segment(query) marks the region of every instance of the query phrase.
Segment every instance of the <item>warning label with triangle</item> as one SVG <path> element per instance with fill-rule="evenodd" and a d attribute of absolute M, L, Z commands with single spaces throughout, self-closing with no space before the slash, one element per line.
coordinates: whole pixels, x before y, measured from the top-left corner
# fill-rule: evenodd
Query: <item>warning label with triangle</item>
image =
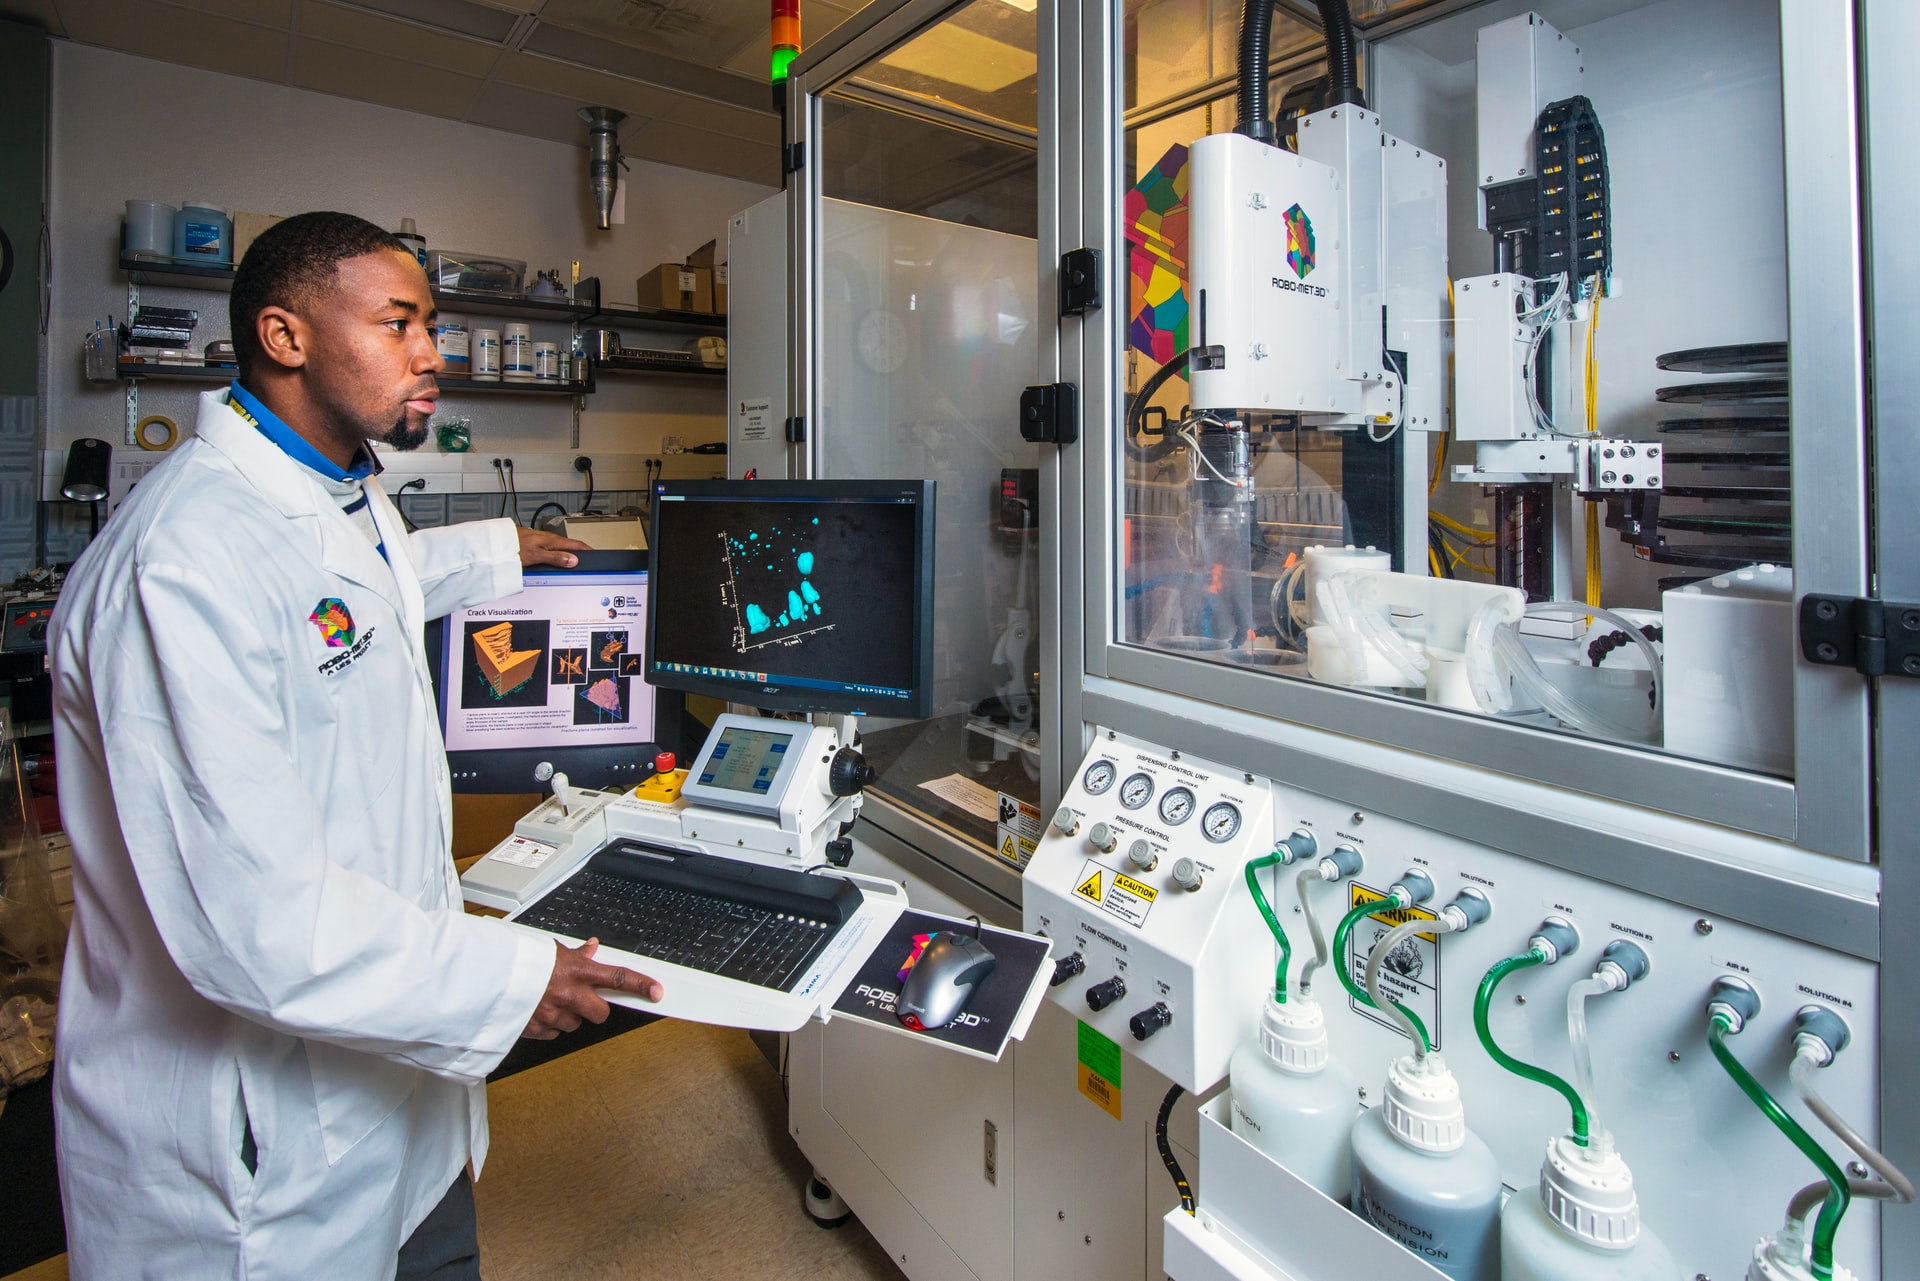
<path fill-rule="evenodd" d="M 1018 862 L 1018 856 L 1015 836 L 1007 835 L 999 850 L 1000 856 L 1010 861 Z"/>
<path fill-rule="evenodd" d="M 1103 901 L 1103 872 L 1097 869 L 1075 888 L 1075 893 L 1085 897 L 1097 904 Z"/>

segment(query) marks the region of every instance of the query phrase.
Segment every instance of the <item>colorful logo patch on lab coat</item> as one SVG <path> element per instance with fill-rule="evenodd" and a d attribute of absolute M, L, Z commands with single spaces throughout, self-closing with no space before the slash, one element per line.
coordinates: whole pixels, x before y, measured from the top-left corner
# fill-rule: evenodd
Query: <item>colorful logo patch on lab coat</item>
<path fill-rule="evenodd" d="M 308 617 L 319 631 L 328 648 L 345 648 L 351 646 L 355 638 L 355 625 L 351 615 L 343 601 L 338 598 L 323 598 Z"/>

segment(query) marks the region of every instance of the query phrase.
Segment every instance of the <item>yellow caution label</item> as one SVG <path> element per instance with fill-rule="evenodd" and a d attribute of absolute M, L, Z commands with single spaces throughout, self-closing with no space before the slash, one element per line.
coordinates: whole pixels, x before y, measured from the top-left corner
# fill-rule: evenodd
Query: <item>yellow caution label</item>
<path fill-rule="evenodd" d="M 1084 897 L 1097 904 L 1102 903 L 1104 897 L 1103 890 L 1103 873 L 1097 869 L 1075 888 L 1075 893 Z"/>
<path fill-rule="evenodd" d="M 1015 836 L 1008 835 L 1003 842 L 999 850 L 999 856 L 1011 862 L 1019 862 Z"/>
<path fill-rule="evenodd" d="M 1372 918 L 1394 927 L 1413 920 L 1430 921 L 1438 918 L 1435 912 L 1420 908 L 1384 910 Z M 1387 895 L 1356 883 L 1350 883 L 1351 907 L 1357 908 L 1366 903 L 1384 900 Z M 1429 942 L 1438 942 L 1435 934 L 1422 932 L 1418 937 Z"/>
<path fill-rule="evenodd" d="M 1117 1120 L 1122 1119 L 1121 1100 L 1121 1090 L 1087 1065 L 1083 1063 L 1078 1066 L 1079 1091 L 1085 1096 Z"/>
<path fill-rule="evenodd" d="M 1158 890 L 1125 875 L 1116 873 L 1115 882 L 1118 887 L 1134 895 L 1150 904 L 1157 898 Z"/>

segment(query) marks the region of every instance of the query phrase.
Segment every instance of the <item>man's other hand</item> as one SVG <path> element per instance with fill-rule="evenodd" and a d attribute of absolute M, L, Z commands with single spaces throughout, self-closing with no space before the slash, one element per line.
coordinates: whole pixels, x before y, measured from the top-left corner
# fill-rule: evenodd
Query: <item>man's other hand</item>
<path fill-rule="evenodd" d="M 591 546 L 584 542 L 546 531 L 519 527 L 518 532 L 520 557 L 523 566 L 548 565 L 571 569 L 578 563 L 576 557 L 570 553 L 576 551 L 591 550 Z"/>
<path fill-rule="evenodd" d="M 597 989 L 611 989 L 652 1001 L 660 1000 L 665 989 L 658 980 L 629 969 L 601 964 L 592 960 L 599 944 L 594 938 L 573 950 L 556 943 L 556 962 L 544 995 L 523 1033 L 526 1038 L 548 1040 L 577 1029 L 583 1020 L 602 1024 L 610 1015 L 610 1006 Z"/>

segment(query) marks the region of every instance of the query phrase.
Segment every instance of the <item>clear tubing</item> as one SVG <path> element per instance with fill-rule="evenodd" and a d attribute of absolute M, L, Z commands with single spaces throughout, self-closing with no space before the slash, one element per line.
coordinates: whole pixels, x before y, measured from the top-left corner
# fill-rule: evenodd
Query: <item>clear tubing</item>
<path fill-rule="evenodd" d="M 1311 992 L 1312 979 L 1317 969 L 1325 965 L 1330 957 L 1327 940 L 1311 901 L 1310 888 L 1317 883 L 1323 883 L 1325 879 L 1317 863 L 1300 871 L 1296 879 L 1296 892 L 1313 944 L 1313 956 L 1303 962 L 1298 978 L 1300 994 L 1304 997 Z"/>
<path fill-rule="evenodd" d="M 1635 741 L 1644 736 L 1643 731 L 1625 725 L 1571 698 L 1548 681 L 1512 628 L 1501 628 L 1493 636 L 1493 650 L 1511 676 L 1518 691 L 1536 703 L 1555 719 L 1581 732 L 1605 737 Z"/>
<path fill-rule="evenodd" d="M 1600 618 L 1624 633 L 1641 651 L 1647 663 L 1653 684 L 1654 706 L 1657 712 L 1664 709 L 1664 682 L 1663 661 L 1659 653 L 1637 624 L 1611 609 L 1579 602 L 1567 601 L 1528 602 L 1525 612 L 1530 615 L 1540 613 Z"/>
<path fill-rule="evenodd" d="M 1822 1065 L 1807 1052 L 1797 1052 L 1790 1066 L 1790 1080 L 1797 1094 L 1818 1119 L 1891 1187 L 1888 1196 L 1904 1204 L 1915 1200 L 1915 1188 L 1910 1179 L 1838 1114 L 1813 1088 L 1810 1080 L 1812 1071 Z M 1850 1186 L 1857 1194 L 1858 1188 L 1850 1181 Z"/>
<path fill-rule="evenodd" d="M 1483 713 L 1498 714 L 1510 710 L 1512 699 L 1494 661 L 1494 638 L 1501 624 L 1515 622 L 1524 615 L 1520 604 L 1511 597 L 1503 595 L 1486 600 L 1472 615 L 1465 639 L 1465 658 L 1469 684 L 1477 705 Z"/>
<path fill-rule="evenodd" d="M 1406 680 L 1415 685 L 1425 686 L 1425 670 L 1431 665 L 1424 654 L 1416 652 L 1385 618 L 1387 606 L 1378 605 L 1369 581 L 1362 579 L 1353 586 L 1353 618 L 1361 633 Z"/>
<path fill-rule="evenodd" d="M 1824 1202 L 1831 1190 L 1828 1183 L 1820 1181 L 1808 1185 L 1799 1190 L 1790 1202 L 1787 1214 L 1787 1224 L 1796 1230 L 1803 1220 Z M 1899 1194 L 1892 1184 L 1880 1181 L 1848 1178 L 1847 1183 L 1851 1197 L 1858 1198 L 1901 1201 Z"/>
<path fill-rule="evenodd" d="M 1850 1186 L 1837 1164 L 1777 1102 L 1740 1062 L 1724 1041 L 1731 1028 L 1730 1016 L 1718 1011 L 1712 1015 L 1708 1036 L 1711 1052 L 1740 1089 L 1807 1158 L 1812 1161 L 1826 1179 L 1829 1191 L 1821 1203 L 1812 1238 L 1810 1266 L 1817 1281 L 1831 1281 L 1833 1274 L 1833 1241 L 1851 1199 Z"/>
<path fill-rule="evenodd" d="M 1587 1147 L 1590 1142 L 1591 1126 L 1586 1104 L 1580 1093 L 1559 1076 L 1519 1060 L 1502 1050 L 1494 1040 L 1490 1025 L 1490 1007 L 1495 990 L 1510 973 L 1546 963 L 1548 954 L 1537 948 L 1527 953 L 1507 958 L 1494 965 L 1485 975 L 1477 992 L 1474 1008 L 1475 1029 L 1480 1041 L 1491 1058 L 1502 1067 L 1518 1076 L 1553 1089 L 1562 1095 L 1570 1105 L 1572 1137 L 1578 1146 Z"/>
<path fill-rule="evenodd" d="M 1405 905 L 1390 897 L 1360 905 L 1342 917 L 1333 937 L 1331 948 L 1333 966 L 1342 985 L 1354 999 L 1372 1008 L 1379 1008 L 1371 996 L 1353 980 L 1347 969 L 1345 961 L 1348 942 L 1353 928 L 1362 920 L 1370 916 L 1389 911 L 1404 910 Z M 1422 1021 L 1410 1011 L 1403 1011 L 1415 1029 L 1414 1043 L 1423 1058 L 1431 1050 L 1431 1041 Z"/>
<path fill-rule="evenodd" d="M 1591 977 L 1577 983 L 1569 990 L 1567 1002 L 1568 1031 L 1574 1071 L 1574 1087 L 1586 1108 L 1590 1133 L 1597 1134 L 1604 1130 L 1597 1109 L 1593 1080 L 1593 1069 L 1586 1014 L 1586 1002 L 1591 996 L 1603 995 L 1615 990 L 1612 982 L 1602 977 Z"/>
<path fill-rule="evenodd" d="M 1402 941 L 1423 932 L 1444 933 L 1452 931 L 1446 918 L 1433 921 L 1411 920 L 1393 928 L 1370 950 L 1365 973 L 1365 988 L 1374 1005 L 1392 1016 L 1416 1047 L 1416 1057 L 1424 1059 L 1430 1048 L 1425 1031 L 1410 1010 L 1399 1003 L 1383 997 L 1379 984 L 1380 972 L 1385 960 Z"/>
<path fill-rule="evenodd" d="M 1257 872 L 1262 868 L 1284 863 L 1288 857 L 1287 853 L 1277 852 L 1250 861 L 1246 866 L 1245 879 L 1256 905 L 1272 934 L 1279 952 L 1274 979 L 1273 996 L 1276 1003 L 1285 1004 L 1287 996 L 1287 975 L 1291 954 L 1290 943 L 1259 883 Z"/>

